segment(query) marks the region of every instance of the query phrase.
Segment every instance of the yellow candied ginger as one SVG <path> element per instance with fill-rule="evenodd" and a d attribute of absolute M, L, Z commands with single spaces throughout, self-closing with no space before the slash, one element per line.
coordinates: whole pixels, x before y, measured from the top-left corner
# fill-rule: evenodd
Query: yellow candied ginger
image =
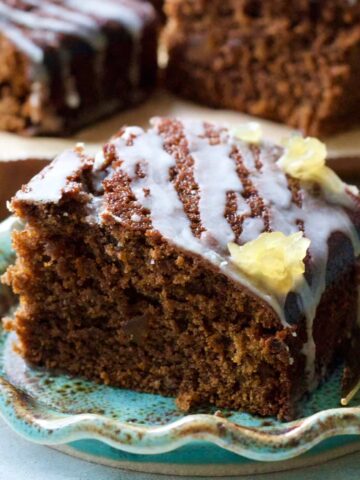
<path fill-rule="evenodd" d="M 231 130 L 231 134 L 236 138 L 245 142 L 250 143 L 257 144 L 261 142 L 263 134 L 261 126 L 258 122 L 248 122 L 246 123 L 240 124 L 235 128 Z"/>
<path fill-rule="evenodd" d="M 278 161 L 278 165 L 287 173 L 292 177 L 304 180 L 312 180 L 313 176 L 319 173 L 324 168 L 327 155 L 327 150 L 325 145 L 317 139 L 309 137 L 305 138 L 298 136 L 293 136 L 284 142 L 285 151 L 281 158 Z"/>
<path fill-rule="evenodd" d="M 271 291 L 280 295 L 285 295 L 294 289 L 297 284 L 301 282 L 305 269 L 304 260 L 311 241 L 304 237 L 302 232 L 298 232 L 288 236 L 285 235 L 281 232 L 272 232 L 270 233 L 263 233 L 256 239 L 241 246 L 234 243 L 229 243 L 228 246 L 233 263 L 248 277 L 253 280 L 261 286 Z"/>
<path fill-rule="evenodd" d="M 326 166 L 327 149 L 325 145 L 317 139 L 309 137 L 305 138 L 298 136 L 293 136 L 284 142 L 285 151 L 281 158 L 277 162 L 280 168 L 286 173 L 292 177 L 305 181 L 310 181 L 318 183 L 326 192 L 337 194 L 342 193 L 347 189 L 357 196 L 359 190 L 355 187 L 346 185 L 333 170 Z"/>

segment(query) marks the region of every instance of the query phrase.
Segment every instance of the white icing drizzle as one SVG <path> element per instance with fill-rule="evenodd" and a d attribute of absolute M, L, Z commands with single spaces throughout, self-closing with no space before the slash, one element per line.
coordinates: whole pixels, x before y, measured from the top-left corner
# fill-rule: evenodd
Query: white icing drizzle
<path fill-rule="evenodd" d="M 303 204 L 300 209 L 292 200 L 286 177 L 273 160 L 273 145 L 263 144 L 260 155 L 261 169 L 257 171 L 253 156 L 247 145 L 229 138 L 227 144 L 210 145 L 207 139 L 198 137 L 202 132 L 201 127 L 192 122 L 184 125 L 191 155 L 194 160 L 194 175 L 201 193 L 200 210 L 201 222 L 208 232 L 219 244 L 218 248 L 210 250 L 202 242 L 200 246 L 191 232 L 181 204 L 175 191 L 169 181 L 169 169 L 175 162 L 166 153 L 166 161 L 157 159 L 164 159 L 160 137 L 154 131 L 144 132 L 136 139 L 133 147 L 117 146 L 119 157 L 124 159 L 123 167 L 135 183 L 134 192 L 139 202 L 150 210 L 153 226 L 165 237 L 183 248 L 199 253 L 234 278 L 227 258 L 219 255 L 226 247 L 228 241 L 233 238 L 233 233 L 224 216 L 227 191 L 234 191 L 240 194 L 242 190 L 241 182 L 236 175 L 235 162 L 230 158 L 231 146 L 235 141 L 244 163 L 251 175 L 251 179 L 260 196 L 265 202 L 270 213 L 271 229 L 289 235 L 299 230 L 298 221 L 303 221 L 305 234 L 311 241 L 310 253 L 316 260 L 311 287 L 304 281 L 298 291 L 307 323 L 308 340 L 303 349 L 307 359 L 307 371 L 310 388 L 316 383 L 315 368 L 316 353 L 312 330 L 317 307 L 325 290 L 326 268 L 328 257 L 328 240 L 333 232 L 338 231 L 343 232 L 352 242 L 356 257 L 360 252 L 360 244 L 355 228 L 343 208 L 318 200 L 305 191 L 303 195 Z M 258 237 L 264 227 L 263 220 L 259 218 L 246 218 L 243 224 L 242 243 Z M 134 179 L 134 172 L 129 165 L 129 148 L 132 149 L 131 158 L 140 160 L 145 158 L 147 176 L 139 181 Z M 151 192 L 157 192 L 151 200 L 142 193 L 142 188 L 149 188 Z M 283 310 L 285 299 L 277 299 L 272 295 L 269 303 L 273 307 L 279 300 Z M 237 281 L 244 283 L 236 271 Z M 282 310 L 281 319 L 287 327 Z M 168 210 L 169 204 L 177 206 Z M 161 184 L 161 193 L 156 191 Z M 251 291 L 257 290 L 252 286 Z"/>
<path fill-rule="evenodd" d="M 45 84 L 44 91 L 48 89 L 48 77 L 44 63 L 44 51 L 41 45 L 43 41 L 54 43 L 59 42 L 55 35 L 66 34 L 79 38 L 90 46 L 95 52 L 93 63 L 96 74 L 95 81 L 100 91 L 103 75 L 103 66 L 108 42 L 106 36 L 101 30 L 101 23 L 109 20 L 117 22 L 130 34 L 133 43 L 131 63 L 129 67 L 129 79 L 134 87 L 138 86 L 140 81 L 139 60 L 142 29 L 144 22 L 140 12 L 150 12 L 142 2 L 129 3 L 124 0 L 114 2 L 110 0 L 87 0 L 83 2 L 76 0 L 65 0 L 60 4 L 45 0 L 24 0 L 24 3 L 34 8 L 30 10 L 22 10 L 0 2 L 0 28 L 14 44 L 31 59 L 33 63 L 30 67 L 30 82 Z M 67 47 L 62 46 L 59 50 L 59 56 L 61 63 L 61 72 L 65 89 L 65 103 L 69 108 L 76 109 L 80 107 L 81 101 L 74 78 L 71 73 L 71 50 Z M 42 103 L 44 97 L 32 95 L 31 101 L 36 104 L 37 110 Z M 138 94 L 134 91 L 134 98 Z"/>
<path fill-rule="evenodd" d="M 50 16 L 69 24 L 73 34 L 79 37 L 89 45 L 96 52 L 96 56 L 94 60 L 94 67 L 96 74 L 95 80 L 97 81 L 99 90 L 103 73 L 103 66 L 105 57 L 105 53 L 108 43 L 106 36 L 100 30 L 97 21 L 92 17 L 76 10 L 70 6 L 66 7 L 49 2 L 45 0 L 23 0 L 30 5 L 39 8 L 46 19 Z M 63 84 L 65 88 L 65 99 L 67 106 L 73 109 L 79 108 L 81 101 L 76 85 L 75 79 L 71 73 L 71 56 L 69 50 L 63 49 L 60 53 L 60 57 L 62 64 L 62 69 Z"/>
<path fill-rule="evenodd" d="M 210 239 L 215 239 L 222 248 L 234 240 L 235 236 L 233 231 L 225 216 L 227 193 L 232 191 L 240 194 L 243 190 L 243 186 L 236 171 L 236 163 L 230 158 L 231 150 L 231 145 L 223 143 L 216 145 L 210 144 L 208 139 L 200 137 L 205 133 L 195 129 L 195 135 L 192 121 L 189 125 L 185 122 L 185 127 L 184 131 L 189 147 L 189 153 L 194 161 L 194 177 L 200 191 L 199 211 L 203 226 L 210 235 Z"/>
<path fill-rule="evenodd" d="M 23 31 L 10 24 L 9 21 L 33 31 L 42 30 L 46 32 L 53 32 L 83 37 L 93 48 L 102 50 L 106 43 L 106 37 L 102 34 L 98 23 L 93 17 L 107 20 L 118 21 L 136 40 L 141 36 L 143 21 L 135 9 L 119 2 L 91 0 L 82 3 L 77 0 L 64 0 L 64 5 L 57 5 L 46 0 L 24 0 L 25 3 L 38 9 L 36 10 L 25 11 L 0 3 L 0 13 L 2 21 L 7 28 L 16 30 L 18 38 L 16 42 L 30 53 L 33 60 L 42 61 L 43 56 L 39 54 L 40 47 L 27 37 Z"/>
<path fill-rule="evenodd" d="M 88 213 L 86 217 L 85 216 L 85 221 L 93 225 L 99 224 L 101 221 L 101 216 L 103 212 L 105 209 L 104 201 L 104 197 L 102 196 L 97 196 L 91 195 L 90 200 L 88 204 Z"/>
<path fill-rule="evenodd" d="M 217 243 L 204 241 L 194 236 L 191 225 L 174 185 L 170 180 L 170 171 L 176 164 L 175 158 L 165 151 L 163 140 L 158 131 L 158 125 L 161 120 L 156 120 L 148 131 L 135 127 L 127 128 L 123 134 L 112 142 L 120 163 L 119 169 L 129 176 L 132 191 L 140 205 L 148 210 L 152 226 L 168 241 L 182 249 L 201 256 L 217 267 L 226 275 L 248 289 L 272 307 L 285 327 L 289 326 L 285 318 L 284 305 L 286 298 L 281 298 L 260 288 L 245 276 L 232 263 L 226 250 L 227 243 L 235 237 L 231 228 L 224 216 L 227 192 L 232 191 L 241 197 L 243 186 L 236 172 L 236 163 L 230 154 L 235 143 L 250 173 L 250 178 L 269 211 L 271 229 L 288 235 L 299 230 L 299 222 L 304 225 L 304 235 L 311 240 L 309 251 L 311 258 L 311 285 L 307 284 L 305 277 L 296 290 L 300 299 L 300 307 L 306 318 L 308 339 L 302 350 L 306 356 L 309 389 L 316 384 L 315 366 L 316 350 L 313 335 L 313 324 L 317 308 L 326 287 L 326 269 L 328 261 L 328 241 L 333 232 L 341 232 L 349 238 L 353 245 L 355 256 L 360 255 L 360 242 L 355 227 L 343 207 L 332 203 L 321 197 L 313 196 L 306 188 L 302 189 L 302 203 L 301 208 L 293 202 L 285 175 L 277 165 L 274 147 L 269 144 L 262 144 L 260 151 L 261 168 L 257 170 L 250 150 L 244 143 L 224 135 L 222 145 L 212 145 L 204 136 L 204 127 L 202 123 L 185 122 L 184 126 L 190 153 L 194 161 L 194 175 L 200 191 L 200 219 L 210 238 L 216 239 Z M 18 199 L 41 202 L 57 202 L 66 188 L 67 180 L 81 165 L 81 158 L 75 153 L 62 155 L 47 170 L 33 179 L 26 190 L 17 194 Z M 264 229 L 263 218 L 249 218 L 244 219 L 240 243 L 255 239 Z M 94 175 L 107 169 L 107 160 L 101 151 L 96 157 Z M 143 175 L 139 176 L 137 168 L 140 164 Z M 101 201 L 95 200 L 100 204 L 102 210 L 105 206 Z M 98 217 L 91 214 L 92 221 Z M 137 222 L 137 215 L 132 219 Z M 120 222 L 122 218 L 114 218 Z M 100 219 L 104 218 L 100 212 Z"/>
<path fill-rule="evenodd" d="M 161 137 L 154 131 L 143 132 L 134 141 L 133 147 L 126 144 L 129 132 L 115 141 L 115 145 L 118 157 L 123 161 L 121 168 L 131 179 L 131 188 L 139 203 L 150 211 L 153 227 L 166 237 L 173 240 L 176 244 L 189 246 L 191 250 L 198 250 L 199 243 L 192 233 L 189 220 L 183 210 L 183 206 L 173 185 L 169 180 L 169 169 L 175 165 L 175 160 L 164 149 Z M 147 175 L 143 178 L 138 177 L 135 172 L 135 167 L 140 163 L 143 170 Z M 150 189 L 150 194 L 146 195 L 145 189 Z"/>
<path fill-rule="evenodd" d="M 260 159 L 263 165 L 261 171 L 255 171 L 252 176 L 252 180 L 260 195 L 265 201 L 270 213 L 271 226 L 274 231 L 281 231 L 287 235 L 297 232 L 299 228 L 297 221 L 304 222 L 305 236 L 311 240 L 309 251 L 312 257 L 316 259 L 311 288 L 307 285 L 305 279 L 299 292 L 307 322 L 308 341 L 304 348 L 307 360 L 307 369 L 310 386 L 314 386 L 315 378 L 315 367 L 316 349 L 313 337 L 313 324 L 316 314 L 316 310 L 326 287 L 326 267 L 328 259 L 328 240 L 333 232 L 339 231 L 343 233 L 351 240 L 356 257 L 360 254 L 360 242 L 354 226 L 345 212 L 341 207 L 320 202 L 304 191 L 301 209 L 293 202 L 287 183 L 285 174 L 276 166 L 275 162 L 269 160 L 272 156 L 272 146 L 264 144 L 260 154 Z"/>
<path fill-rule="evenodd" d="M 88 14 L 92 14 L 97 17 L 109 20 L 116 20 L 125 26 L 130 33 L 135 37 L 140 35 L 142 27 L 142 21 L 138 14 L 131 8 L 124 3 L 114 2 L 110 0 L 86 0 L 86 2 L 79 2 L 79 0 L 65 0 L 65 4 Z"/>
<path fill-rule="evenodd" d="M 24 189 L 17 192 L 16 199 L 27 202 L 44 203 L 55 203 L 59 202 L 69 186 L 68 179 L 74 175 L 82 167 L 83 159 L 79 154 L 72 150 L 68 150 L 63 153 L 41 172 L 32 179 Z"/>
<path fill-rule="evenodd" d="M 146 132 L 141 129 L 131 127 L 126 130 L 122 136 L 113 142 L 119 159 L 123 162 L 120 168 L 131 178 L 131 188 L 139 204 L 149 209 L 153 228 L 159 231 L 163 237 L 180 248 L 192 252 L 205 258 L 220 269 L 223 273 L 244 286 L 272 307 L 282 321 L 284 321 L 283 312 L 278 299 L 259 288 L 250 281 L 225 257 L 194 236 L 183 206 L 173 185 L 169 180 L 171 167 L 175 167 L 175 159 L 164 150 L 163 141 L 155 128 Z M 140 178 L 136 175 L 135 168 L 138 163 L 145 174 L 145 178 Z M 97 169 L 102 169 L 101 160 L 104 156 L 100 153 L 97 157 Z M 132 145 L 127 145 L 128 139 L 134 135 L 137 135 Z M 220 250 L 224 251 L 227 245 L 221 245 Z"/>
<path fill-rule="evenodd" d="M 143 22 L 138 13 L 132 8 L 124 4 L 117 2 L 113 2 L 110 0 L 88 0 L 82 3 L 77 0 L 65 0 L 66 5 L 107 20 L 116 20 L 121 23 L 124 28 L 128 31 L 132 38 L 133 42 L 133 49 L 130 70 L 130 80 L 135 87 L 139 84 L 140 74 L 138 66 L 138 59 L 140 52 L 140 44 Z"/>
<path fill-rule="evenodd" d="M 262 164 L 261 170 L 253 170 L 251 178 L 254 185 L 260 196 L 263 200 L 265 204 L 270 210 L 270 225 L 273 231 L 280 231 L 287 235 L 297 232 L 299 228 L 296 223 L 297 219 L 301 218 L 301 210 L 293 203 L 291 193 L 288 187 L 288 183 L 285 175 L 280 168 L 271 160 L 273 146 L 264 143 L 259 157 Z"/>
<path fill-rule="evenodd" d="M 0 19 L 0 27 L 1 31 L 5 34 L 14 45 L 22 51 L 34 62 L 38 64 L 42 63 L 44 59 L 44 54 L 43 50 L 32 41 L 32 40 L 25 36 L 23 31 L 19 28 L 6 22 L 2 19 Z"/>
<path fill-rule="evenodd" d="M 235 191 L 235 195 L 237 204 L 237 215 L 241 216 L 244 215 L 248 215 L 251 213 L 251 209 L 247 202 L 246 201 L 243 196 L 236 192 Z"/>
<path fill-rule="evenodd" d="M 249 145 L 233 136 L 226 133 L 222 135 L 222 141 L 229 142 L 233 145 L 235 145 L 242 159 L 242 161 L 247 170 L 251 173 L 256 171 L 255 159 L 253 154 L 249 147 Z"/>
<path fill-rule="evenodd" d="M 80 12 L 60 5 L 56 5 L 46 0 L 24 0 L 27 5 L 38 7 L 41 14 L 25 12 L 21 12 L 22 14 L 30 17 L 27 21 L 26 27 L 31 28 L 36 28 L 36 23 L 32 20 L 41 19 L 37 23 L 39 29 L 43 28 L 47 30 L 52 30 L 59 33 L 69 33 L 84 39 L 95 51 L 102 51 L 107 44 L 106 37 L 100 32 L 99 27 L 95 19 Z"/>
<path fill-rule="evenodd" d="M 67 22 L 50 17 L 44 17 L 30 11 L 24 11 L 9 7 L 4 4 L 0 4 L 0 14 L 5 18 L 12 21 L 21 26 L 33 29 L 49 30 L 60 33 L 64 33 L 75 34 L 79 33 L 73 23 Z"/>
<path fill-rule="evenodd" d="M 309 251 L 312 258 L 316 259 L 316 268 L 313 269 L 313 277 L 311 287 L 308 287 L 304 282 L 303 289 L 300 293 L 304 308 L 303 308 L 307 321 L 308 342 L 304 347 L 304 351 L 307 355 L 307 368 L 309 375 L 310 385 L 315 386 L 316 381 L 314 367 L 316 353 L 316 349 L 313 337 L 313 324 L 316 314 L 316 310 L 326 287 L 326 268 L 329 254 L 328 241 L 332 233 L 338 231 L 344 233 L 351 241 L 354 249 L 354 253 L 356 257 L 360 254 L 360 244 L 358 235 L 348 216 L 343 209 L 335 206 L 322 205 L 321 209 L 317 203 L 311 196 L 305 196 L 302 209 L 303 214 L 302 219 L 304 221 L 306 237 L 311 240 Z"/>
<path fill-rule="evenodd" d="M 263 219 L 259 217 L 249 217 L 245 218 L 242 224 L 242 232 L 240 236 L 240 243 L 246 243 L 250 241 L 254 240 L 263 232 L 265 228 Z"/>
<path fill-rule="evenodd" d="M 49 14 L 55 17 L 77 25 L 82 27 L 96 31 L 98 29 L 96 21 L 91 17 L 85 15 L 74 10 L 70 10 L 65 8 L 59 4 L 55 4 L 46 0 L 22 0 L 28 5 L 41 8 L 42 12 Z"/>

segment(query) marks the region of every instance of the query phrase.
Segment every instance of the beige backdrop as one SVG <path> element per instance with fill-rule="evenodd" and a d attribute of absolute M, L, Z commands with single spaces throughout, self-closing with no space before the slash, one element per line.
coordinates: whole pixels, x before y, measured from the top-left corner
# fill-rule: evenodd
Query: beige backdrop
<path fill-rule="evenodd" d="M 180 100 L 167 93 L 159 91 L 144 104 L 137 108 L 124 112 L 92 126 L 80 132 L 71 139 L 32 138 L 28 139 L 5 133 L 0 133 L 0 161 L 15 160 L 31 157 L 36 158 L 51 158 L 64 149 L 73 145 L 75 141 L 85 142 L 91 151 L 95 151 L 124 124 L 146 126 L 149 119 L 154 116 L 162 116 L 195 117 L 232 125 L 244 121 L 255 120 L 262 124 L 265 136 L 277 141 L 289 134 L 292 130 L 284 126 L 252 117 L 236 112 L 221 110 L 214 110 L 188 102 Z M 330 156 L 349 156 L 360 154 L 360 128 L 350 132 L 326 139 Z"/>

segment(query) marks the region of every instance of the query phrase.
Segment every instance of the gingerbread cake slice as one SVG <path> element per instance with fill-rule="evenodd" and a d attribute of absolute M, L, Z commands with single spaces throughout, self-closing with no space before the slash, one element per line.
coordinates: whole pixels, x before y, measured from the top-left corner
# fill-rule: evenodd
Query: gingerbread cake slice
<path fill-rule="evenodd" d="M 156 11 L 151 3 L 143 0 L 3 0 L 0 6 L 0 129 L 31 135 L 62 135 L 70 133 L 100 118 L 141 101 L 155 85 L 157 73 L 157 45 L 158 23 Z"/>
<path fill-rule="evenodd" d="M 358 86 L 360 81 L 360 3 L 356 1 L 333 0 L 329 1 L 307 0 L 296 2 L 284 0 L 261 1 L 257 0 L 167 0 L 166 9 L 169 20 L 167 35 L 169 62 L 167 73 L 167 84 L 174 92 L 213 107 L 233 109 L 287 124 L 308 134 L 324 136 L 350 127 L 360 122 L 360 94 Z"/>
<path fill-rule="evenodd" d="M 11 203 L 12 210 L 25 224 L 24 230 L 13 234 L 17 260 L 3 278 L 21 298 L 15 319 L 6 325 L 17 332 L 20 353 L 33 365 L 54 368 L 111 385 L 177 397 L 177 405 L 184 410 L 198 404 L 210 404 L 288 419 L 296 415 L 296 404 L 303 394 L 314 389 L 347 350 L 357 318 L 356 258 L 359 254 L 360 203 L 357 189 L 346 185 L 325 165 L 326 147 L 314 138 L 292 137 L 281 147 L 261 139 L 261 132 L 253 125 L 231 129 L 202 122 L 155 118 L 147 131 L 137 127 L 124 128 L 92 159 L 82 145 L 62 154 L 16 194 Z"/>

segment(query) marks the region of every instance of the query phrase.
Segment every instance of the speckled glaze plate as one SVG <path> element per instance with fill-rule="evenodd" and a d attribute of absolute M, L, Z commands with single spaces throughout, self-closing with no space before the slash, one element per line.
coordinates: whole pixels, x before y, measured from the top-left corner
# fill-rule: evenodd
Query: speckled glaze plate
<path fill-rule="evenodd" d="M 20 434 L 32 441 L 57 447 L 68 453 L 105 464 L 155 472 L 200 475 L 225 475 L 284 469 L 326 460 L 360 448 L 360 396 L 354 399 L 349 408 L 339 408 L 340 392 L 340 370 L 336 372 L 313 394 L 304 400 L 301 406 L 301 419 L 288 423 L 282 423 L 272 418 L 265 419 L 239 412 L 227 411 L 218 412 L 210 408 L 186 415 L 178 410 L 173 399 L 98 385 L 81 379 L 29 367 L 13 349 L 15 337 L 0 330 L 0 413 L 9 425 Z M 16 221 L 10 219 L 0 225 L 0 273 L 12 259 L 10 244 L 10 230 L 18 227 Z M 302 455 L 301 459 L 288 461 Z"/>

